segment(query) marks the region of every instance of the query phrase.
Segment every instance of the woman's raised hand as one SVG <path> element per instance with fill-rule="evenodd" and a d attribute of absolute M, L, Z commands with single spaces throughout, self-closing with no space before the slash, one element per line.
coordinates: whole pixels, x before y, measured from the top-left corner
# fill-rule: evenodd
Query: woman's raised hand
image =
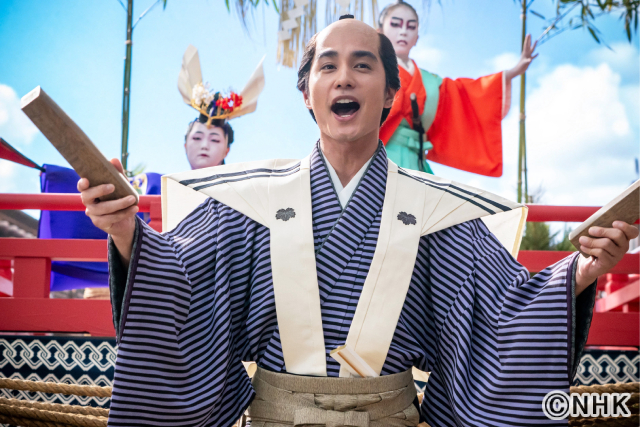
<path fill-rule="evenodd" d="M 539 54 L 533 54 L 537 45 L 536 41 L 532 46 L 531 40 L 531 36 L 529 33 L 525 38 L 522 51 L 521 56 L 518 62 L 512 69 L 505 71 L 507 79 L 512 79 L 518 76 L 523 74 L 528 68 L 531 63 Z"/>

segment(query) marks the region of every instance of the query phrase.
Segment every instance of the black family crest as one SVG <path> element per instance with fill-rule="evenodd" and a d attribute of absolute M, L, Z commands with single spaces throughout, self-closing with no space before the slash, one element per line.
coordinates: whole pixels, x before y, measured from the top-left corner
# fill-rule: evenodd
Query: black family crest
<path fill-rule="evenodd" d="M 296 216 L 295 212 L 293 208 L 287 208 L 285 209 L 279 209 L 276 214 L 276 219 L 279 219 L 285 221 L 285 222 L 292 218 Z"/>
<path fill-rule="evenodd" d="M 397 219 L 403 222 L 403 224 L 408 225 L 416 225 L 416 218 L 414 215 L 406 213 L 407 212 L 400 212 L 397 217 Z"/>

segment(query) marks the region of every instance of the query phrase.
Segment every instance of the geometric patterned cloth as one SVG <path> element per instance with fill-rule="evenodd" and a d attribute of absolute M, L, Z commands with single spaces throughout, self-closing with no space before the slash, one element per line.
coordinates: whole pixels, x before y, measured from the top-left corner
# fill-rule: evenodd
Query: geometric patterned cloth
<path fill-rule="evenodd" d="M 95 338 L 83 336 L 22 336 L 0 336 L 0 377 L 23 380 L 52 381 L 62 383 L 85 385 L 112 386 L 116 356 L 116 338 Z M 0 389 L 0 397 L 55 403 L 90 405 L 96 407 L 109 408 L 110 398 L 89 397 Z"/>
<path fill-rule="evenodd" d="M 640 352 L 637 350 L 614 350 L 610 349 L 604 350 L 587 348 L 584 353 L 575 378 L 573 385 L 587 385 L 635 382 L 640 382 L 639 370 L 640 366 Z"/>

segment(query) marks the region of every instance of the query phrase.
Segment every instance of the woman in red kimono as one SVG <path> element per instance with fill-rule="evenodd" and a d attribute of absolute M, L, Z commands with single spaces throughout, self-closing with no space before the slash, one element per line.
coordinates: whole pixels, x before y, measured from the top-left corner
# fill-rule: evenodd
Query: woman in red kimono
<path fill-rule="evenodd" d="M 519 62 L 510 70 L 482 77 L 476 80 L 465 78 L 453 79 L 443 78 L 419 68 L 409 56 L 411 48 L 415 46 L 418 40 L 419 20 L 417 13 L 412 6 L 400 0 L 385 7 L 379 16 L 379 30 L 391 40 L 396 52 L 400 71 L 401 87 L 396 96 L 390 114 L 381 129 L 380 136 L 386 147 L 388 157 L 402 167 L 432 173 L 426 159 L 462 170 L 489 176 L 497 177 L 502 175 L 502 146 L 501 121 L 509 111 L 511 95 L 511 80 L 525 72 L 531 62 L 537 55 L 533 56 L 535 45 L 531 45 L 530 34 L 526 37 Z M 419 113 L 414 118 L 411 99 L 414 94 Z"/>

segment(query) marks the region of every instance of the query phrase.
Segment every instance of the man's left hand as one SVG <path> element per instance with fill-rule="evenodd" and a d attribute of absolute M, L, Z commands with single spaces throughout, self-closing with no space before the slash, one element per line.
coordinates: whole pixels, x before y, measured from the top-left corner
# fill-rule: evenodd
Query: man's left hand
<path fill-rule="evenodd" d="M 579 240 L 581 246 L 580 251 L 591 256 L 587 258 L 580 255 L 576 275 L 576 296 L 578 295 L 591 284 L 600 276 L 609 272 L 622 258 L 629 248 L 629 241 L 637 237 L 640 234 L 638 228 L 622 221 L 614 221 L 611 228 L 597 227 L 590 227 L 589 234 L 594 237 L 581 236 Z"/>

